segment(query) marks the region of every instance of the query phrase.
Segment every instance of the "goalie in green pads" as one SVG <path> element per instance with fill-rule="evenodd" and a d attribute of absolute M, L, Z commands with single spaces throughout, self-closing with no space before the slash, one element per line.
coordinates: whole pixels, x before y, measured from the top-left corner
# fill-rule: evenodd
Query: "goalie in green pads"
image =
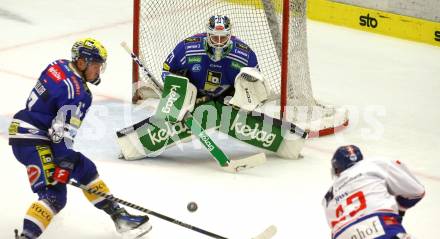
<path fill-rule="evenodd" d="M 265 162 L 265 154 L 261 154 L 242 159 L 230 160 L 206 133 L 206 129 L 214 128 L 239 140 L 268 151 L 276 153 L 285 158 L 297 158 L 307 136 L 305 132 L 292 124 L 271 118 L 253 110 L 263 102 L 271 95 L 258 68 L 258 63 L 256 55 L 248 45 L 231 34 L 232 24 L 228 16 L 217 15 L 210 17 L 206 28 L 206 32 L 194 35 L 179 42 L 164 62 L 162 76 L 164 83 L 163 89 L 155 78 L 136 55 L 129 50 L 128 46 L 124 42 L 122 45 L 132 57 L 144 74 L 146 79 L 145 83 L 153 86 L 157 93 L 162 92 L 162 96 L 155 115 L 131 126 L 117 132 L 118 140 L 122 150 L 122 154 L 125 159 L 130 160 L 157 156 L 166 149 L 182 142 L 190 141 L 194 137 L 198 138 L 203 145 L 223 168 L 229 171 L 237 171 L 244 168 L 256 166 Z"/>
<path fill-rule="evenodd" d="M 170 74 L 166 76 L 163 94 L 155 115 L 134 125 L 118 131 L 118 140 L 125 160 L 134 160 L 146 157 L 153 157 L 158 155 L 166 149 L 178 143 L 191 141 L 196 130 L 214 128 L 239 140 L 269 152 L 273 152 L 284 158 L 297 158 L 307 135 L 303 130 L 290 123 L 277 120 L 258 112 L 253 111 L 259 104 L 267 99 L 268 92 L 261 75 L 257 69 L 244 67 L 237 76 L 235 82 L 235 92 L 233 97 L 228 96 L 232 91 L 228 87 L 220 86 L 214 91 L 208 92 L 200 92 L 196 103 L 197 90 L 186 77 Z M 202 137 L 198 135 L 202 143 L 209 143 L 205 146 L 210 150 L 209 142 L 204 142 Z M 193 122 L 200 122 L 201 128 L 194 126 Z M 227 162 L 217 159 L 222 167 Z M 185 117 L 188 112 L 192 112 L 193 117 Z"/>

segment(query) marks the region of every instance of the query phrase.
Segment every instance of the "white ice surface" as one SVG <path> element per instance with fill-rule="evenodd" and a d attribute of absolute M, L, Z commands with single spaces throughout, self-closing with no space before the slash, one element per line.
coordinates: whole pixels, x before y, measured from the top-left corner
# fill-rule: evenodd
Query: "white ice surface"
<path fill-rule="evenodd" d="M 435 238 L 440 234 L 437 218 L 440 214 L 440 163 L 439 159 L 440 145 L 440 108 L 440 48 L 309 21 L 309 48 L 312 82 L 315 96 L 324 101 L 349 107 L 351 111 L 349 128 L 337 135 L 308 141 L 302 153 L 305 158 L 294 161 L 283 160 L 270 155 L 266 165 L 237 174 L 223 173 L 198 143 L 184 145 L 183 149 L 176 148 L 155 159 L 127 162 L 117 159 L 118 152 L 114 132 L 152 113 L 130 104 L 131 88 L 131 61 L 119 44 L 123 41 L 131 42 L 132 16 L 132 1 L 83 1 L 28 1 L 2 0 L 0 6 L 0 80 L 2 84 L 0 116 L 0 147 L 2 167 L 0 174 L 0 238 L 12 238 L 14 228 L 21 229 L 22 219 L 28 207 L 36 198 L 31 192 L 24 167 L 16 161 L 7 142 L 7 128 L 13 114 L 24 106 L 27 97 L 41 71 L 51 61 L 60 58 L 70 58 L 70 46 L 77 38 L 90 36 L 101 40 L 109 52 L 108 65 L 100 87 L 92 87 L 96 100 L 77 138 L 76 149 L 94 160 L 102 177 L 116 196 L 177 219 L 229 238 L 250 238 L 274 223 L 279 229 L 275 238 L 329 238 L 329 231 L 320 202 L 331 182 L 329 171 L 330 158 L 336 147 L 345 144 L 356 144 L 362 148 L 366 158 L 378 156 L 405 161 L 426 187 L 426 197 L 405 216 L 404 224 L 408 231 L 422 239 Z M 41 238 L 53 239 L 94 238 L 119 238 L 109 217 L 92 207 L 77 188 L 69 188 L 67 206 L 55 219 Z M 200 239 L 208 237 L 151 216 L 153 229 L 147 238 L 176 239 Z M 251 154 L 256 150 L 234 140 L 213 134 L 221 147 L 231 156 L 238 157 Z M 199 210 L 191 214 L 186 209 L 186 204 L 191 201 L 198 202 Z"/>

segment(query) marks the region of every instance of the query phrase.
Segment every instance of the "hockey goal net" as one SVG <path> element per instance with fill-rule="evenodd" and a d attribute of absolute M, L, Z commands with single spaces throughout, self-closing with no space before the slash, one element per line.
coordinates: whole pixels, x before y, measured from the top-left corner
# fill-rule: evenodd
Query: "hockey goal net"
<path fill-rule="evenodd" d="M 245 42 L 253 49 L 257 56 L 260 69 L 271 88 L 273 101 L 263 106 L 260 111 L 278 118 L 282 117 L 310 131 L 309 137 L 316 137 L 334 133 L 348 125 L 347 110 L 318 103 L 313 96 L 310 78 L 307 47 L 306 12 L 306 0 L 165 0 L 134 0 L 133 50 L 144 62 L 146 66 L 156 78 L 160 79 L 163 62 L 167 56 L 179 41 L 197 33 L 204 32 L 206 24 L 210 16 L 219 14 L 229 16 L 232 22 L 232 33 Z M 152 91 L 138 91 L 145 79 L 135 63 L 133 66 L 133 101 L 155 96 Z"/>

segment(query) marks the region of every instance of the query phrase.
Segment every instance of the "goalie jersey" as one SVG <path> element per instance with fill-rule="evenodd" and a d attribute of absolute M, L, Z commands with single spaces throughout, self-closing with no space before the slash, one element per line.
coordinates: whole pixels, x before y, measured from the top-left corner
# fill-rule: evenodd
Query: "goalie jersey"
<path fill-rule="evenodd" d="M 325 196 L 323 204 L 328 222 L 332 232 L 332 238 L 337 239 L 343 239 L 360 238 L 371 239 L 376 238 L 383 239 L 390 238 L 399 233 L 404 233 L 405 231 L 401 224 L 401 218 L 397 212 L 403 211 L 413 206 L 423 198 L 424 194 L 424 188 L 416 178 L 412 175 L 404 164 L 399 161 L 394 161 L 375 159 L 370 160 L 364 160 L 359 162 L 342 172 L 335 180 L 332 186 Z"/>
<path fill-rule="evenodd" d="M 222 59 L 218 61 L 213 61 L 209 56 L 210 50 L 206 40 L 207 33 L 202 33 L 191 36 L 180 42 L 168 56 L 163 65 L 162 79 L 164 80 L 166 75 L 170 73 L 181 75 L 189 78 L 192 84 L 196 86 L 199 92 L 202 90 L 207 91 L 211 91 L 222 85 L 230 85 L 234 86 L 234 81 L 236 76 L 242 67 L 254 67 L 258 68 L 258 62 L 255 54 L 249 46 L 234 36 L 231 37 L 232 44 L 226 49 Z"/>
<path fill-rule="evenodd" d="M 9 144 L 34 145 L 40 144 L 47 145 L 52 145 L 54 151 L 58 151 L 59 155 L 69 153 L 70 149 L 66 148 L 65 143 L 53 144 L 48 132 L 55 122 L 62 125 L 65 131 L 69 134 L 72 139 L 76 135 L 76 131 L 80 126 L 83 119 L 92 101 L 92 95 L 84 79 L 69 65 L 70 61 L 66 60 L 57 60 L 49 65 L 41 74 L 35 86 L 32 90 L 26 103 L 26 107 L 15 114 L 9 129 Z M 57 116 L 63 115 L 62 119 L 58 119 Z"/>

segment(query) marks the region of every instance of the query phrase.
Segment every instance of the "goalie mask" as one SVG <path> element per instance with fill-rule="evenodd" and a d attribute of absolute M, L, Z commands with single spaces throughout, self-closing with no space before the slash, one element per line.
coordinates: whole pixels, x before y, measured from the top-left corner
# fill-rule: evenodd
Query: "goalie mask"
<path fill-rule="evenodd" d="M 86 62 L 88 67 L 89 64 L 93 62 L 102 64 L 100 68 L 100 73 L 104 73 L 106 65 L 107 55 L 107 51 L 103 45 L 97 40 L 90 38 L 84 38 L 86 39 L 81 39 L 75 42 L 72 47 L 71 51 L 72 55 L 72 61 L 76 61 L 82 57 Z M 89 82 L 95 85 L 99 84 L 101 80 L 99 74 L 96 79 Z M 87 70 L 87 68 L 83 73 Z"/>
<path fill-rule="evenodd" d="M 227 16 L 219 15 L 214 15 L 216 16 L 211 16 L 208 22 L 207 27 L 207 42 L 208 54 L 213 61 L 217 61 L 221 60 L 228 50 L 231 45 L 231 27 L 232 25 L 230 20 Z"/>

